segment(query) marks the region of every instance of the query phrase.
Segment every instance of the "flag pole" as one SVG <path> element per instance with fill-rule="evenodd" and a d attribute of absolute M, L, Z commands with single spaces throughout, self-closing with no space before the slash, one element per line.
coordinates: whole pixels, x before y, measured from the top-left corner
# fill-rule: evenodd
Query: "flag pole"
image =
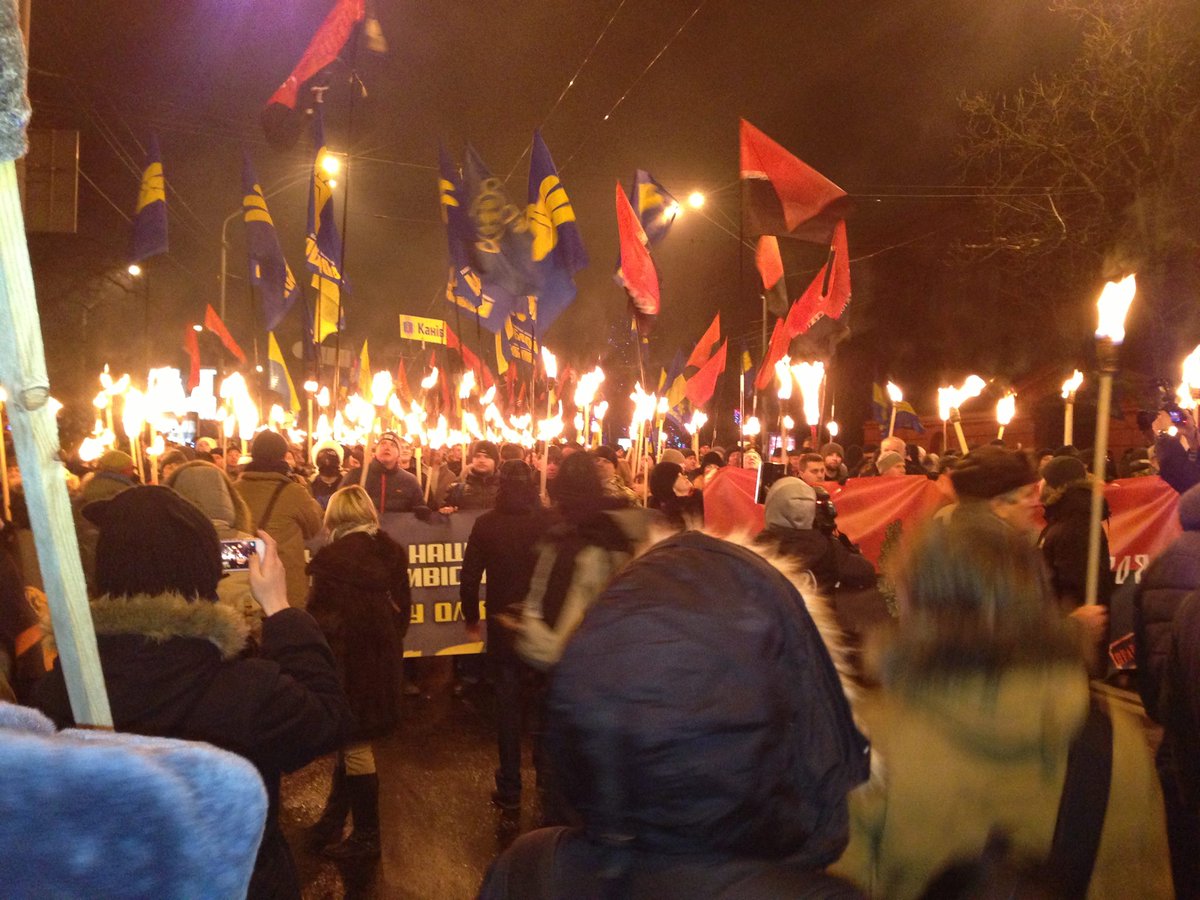
<path fill-rule="evenodd" d="M 337 328 L 335 335 L 334 385 L 334 398 L 335 406 L 339 395 L 341 337 L 342 333 L 342 298 L 345 287 L 346 257 L 350 177 L 350 153 L 347 149 L 344 180 L 343 213 L 340 237 L 340 249 L 338 262 L 340 281 L 337 298 L 335 321 Z M 349 60 L 351 91 L 349 103 L 347 130 L 347 148 L 353 145 L 354 131 L 354 115 L 357 95 L 360 84 L 356 70 L 356 64 L 361 28 L 354 28 L 351 40 Z M 319 93 L 318 100 L 323 99 Z"/>

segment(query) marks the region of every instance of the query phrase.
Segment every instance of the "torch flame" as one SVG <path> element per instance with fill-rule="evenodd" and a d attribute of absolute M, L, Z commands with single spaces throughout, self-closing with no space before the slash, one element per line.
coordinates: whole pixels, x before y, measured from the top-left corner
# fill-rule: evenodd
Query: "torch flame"
<path fill-rule="evenodd" d="M 1136 293 L 1136 276 L 1132 274 L 1118 282 L 1107 282 L 1097 301 L 1098 317 L 1097 338 L 1109 338 L 1113 344 L 1119 345 L 1123 342 L 1125 334 L 1125 321 L 1129 308 Z"/>
<path fill-rule="evenodd" d="M 825 367 L 822 361 L 797 363 L 791 367 L 791 372 L 800 389 L 805 419 L 809 425 L 816 425 L 820 417 L 820 388 L 825 376 Z"/>
<path fill-rule="evenodd" d="M 480 401 L 481 405 L 485 407 L 491 406 L 494 402 L 497 391 L 496 387 L 494 384 L 481 396 Z"/>
<path fill-rule="evenodd" d="M 1182 383 L 1178 392 L 1180 397 L 1187 396 L 1187 402 L 1181 401 L 1181 405 L 1190 406 L 1196 403 L 1194 396 L 1200 389 L 1200 346 L 1197 346 L 1185 359 L 1182 365 Z"/>
<path fill-rule="evenodd" d="M 557 378 L 557 360 L 555 356 L 544 344 L 541 348 L 541 352 L 545 373 L 548 380 Z"/>
<path fill-rule="evenodd" d="M 761 424 L 757 417 L 752 416 L 746 419 L 743 425 L 742 431 L 745 436 L 749 437 L 758 436 L 761 432 Z"/>
<path fill-rule="evenodd" d="M 789 415 L 784 415 L 782 422 L 784 429 L 790 431 L 795 427 L 795 422 L 793 418 Z"/>
<path fill-rule="evenodd" d="M 601 383 L 605 380 L 605 373 L 597 366 L 591 371 L 581 375 L 574 395 L 574 403 L 577 408 L 582 408 L 591 404 Z"/>
<path fill-rule="evenodd" d="M 393 380 L 389 371 L 379 371 L 373 375 L 371 383 L 371 401 L 373 406 L 382 407 L 387 404 L 388 397 L 393 391 Z"/>
<path fill-rule="evenodd" d="M 836 438 L 839 431 L 839 426 L 837 422 L 831 419 L 826 425 L 827 432 L 831 438 Z"/>
<path fill-rule="evenodd" d="M 1084 376 L 1082 372 L 1076 369 L 1071 377 L 1063 383 L 1061 396 L 1065 400 L 1071 400 L 1082 384 Z"/>
<path fill-rule="evenodd" d="M 460 400 L 464 400 L 468 398 L 476 386 L 474 370 L 469 369 L 464 371 L 461 377 L 457 395 Z"/>
<path fill-rule="evenodd" d="M 792 395 L 792 371 L 790 367 L 790 358 L 785 356 L 775 363 L 775 372 L 779 385 L 777 395 L 780 400 L 788 400 Z"/>
<path fill-rule="evenodd" d="M 331 402 L 331 396 L 329 388 L 326 386 L 322 386 L 319 391 L 316 398 L 319 407 L 325 409 L 329 407 Z"/>
<path fill-rule="evenodd" d="M 1015 393 L 1010 392 L 1002 397 L 997 401 L 996 410 L 996 421 L 1002 426 L 1006 426 L 1010 424 L 1015 414 Z"/>
<path fill-rule="evenodd" d="M 601 422 L 605 417 L 609 407 L 609 403 L 605 400 L 596 405 L 593 409 L 593 418 Z"/>
<path fill-rule="evenodd" d="M 956 405 L 958 391 L 952 386 L 938 387 L 938 416 L 944 422 L 948 421 L 951 416 L 951 411 Z"/>
<path fill-rule="evenodd" d="M 886 386 L 887 394 L 892 404 L 898 404 L 903 401 L 903 394 L 901 389 L 896 385 L 889 381 Z"/>
<path fill-rule="evenodd" d="M 132 438 L 140 434 L 145 418 L 145 411 L 144 396 L 141 391 L 135 388 L 131 388 L 125 394 L 122 418 L 122 424 L 126 437 Z"/>

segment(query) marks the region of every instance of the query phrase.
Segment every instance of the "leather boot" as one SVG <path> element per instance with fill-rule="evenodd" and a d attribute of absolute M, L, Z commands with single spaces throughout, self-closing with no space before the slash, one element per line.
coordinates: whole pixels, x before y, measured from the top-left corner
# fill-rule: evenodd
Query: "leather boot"
<path fill-rule="evenodd" d="M 334 766 L 330 791 L 322 814 L 315 824 L 306 829 L 306 843 L 310 850 L 318 850 L 341 840 L 347 817 L 350 811 L 350 796 L 345 786 L 346 777 L 343 759 L 339 753 Z"/>
<path fill-rule="evenodd" d="M 368 775 L 349 775 L 345 777 L 346 790 L 350 797 L 350 807 L 353 820 L 353 828 L 351 834 L 339 843 L 327 847 L 321 852 L 328 858 L 344 860 L 361 859 L 376 859 L 381 855 L 378 804 L 378 775 L 373 773 Z"/>

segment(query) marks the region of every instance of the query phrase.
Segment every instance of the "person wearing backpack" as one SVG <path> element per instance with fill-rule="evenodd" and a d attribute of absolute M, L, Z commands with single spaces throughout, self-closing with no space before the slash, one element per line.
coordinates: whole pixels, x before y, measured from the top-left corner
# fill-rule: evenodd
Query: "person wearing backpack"
<path fill-rule="evenodd" d="M 263 431 L 255 436 L 251 444 L 251 461 L 244 466 L 234 486 L 249 508 L 255 529 L 267 531 L 276 541 L 286 573 L 289 605 L 304 609 L 308 594 L 308 578 L 306 574 L 306 543 L 320 532 L 322 527 L 322 509 L 306 487 L 293 479 L 284 458 L 289 449 L 283 435 L 270 431 Z"/>
<path fill-rule="evenodd" d="M 850 847 L 834 869 L 875 897 L 916 898 L 937 874 L 963 859 L 979 858 L 993 833 L 1005 834 L 1016 857 L 1054 860 L 1053 871 L 1062 881 L 1053 897 L 1172 897 L 1162 796 L 1141 723 L 1120 708 L 1092 708 L 1080 635 L 1057 610 L 1038 550 L 1023 534 L 990 517 L 958 516 L 947 522 L 933 521 L 914 537 L 893 578 L 900 603 L 900 627 L 876 659 L 882 692 L 857 709 L 879 762 L 875 777 L 851 796 Z"/>

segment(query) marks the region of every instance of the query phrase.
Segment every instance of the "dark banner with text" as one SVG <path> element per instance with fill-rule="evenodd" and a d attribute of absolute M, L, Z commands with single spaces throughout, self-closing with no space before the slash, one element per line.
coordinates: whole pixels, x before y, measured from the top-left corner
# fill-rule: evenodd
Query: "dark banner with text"
<path fill-rule="evenodd" d="M 429 522 L 421 522 L 411 513 L 388 513 L 381 517 L 381 528 L 407 550 L 413 607 L 410 625 L 405 641 L 405 657 L 482 653 L 483 642 L 468 640 L 459 597 L 460 576 L 468 538 L 480 511 L 455 513 L 447 516 L 434 513 Z M 481 602 L 481 615 L 486 614 Z"/>

